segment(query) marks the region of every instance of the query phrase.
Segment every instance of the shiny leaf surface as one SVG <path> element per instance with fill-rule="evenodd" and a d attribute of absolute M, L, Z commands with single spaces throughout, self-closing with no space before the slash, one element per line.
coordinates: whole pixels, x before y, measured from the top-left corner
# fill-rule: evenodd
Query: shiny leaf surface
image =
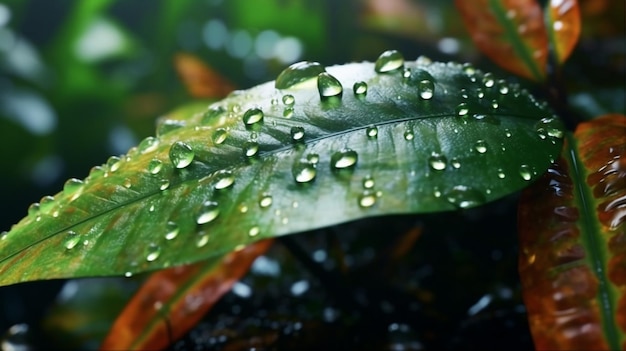
<path fill-rule="evenodd" d="M 519 266 L 524 292 L 524 298 L 536 347 L 541 350 L 559 349 L 564 350 L 592 350 L 607 349 L 616 350 L 626 348 L 626 251 L 626 115 L 609 115 L 580 125 L 564 150 L 562 157 L 539 181 L 523 192 L 519 211 L 520 255 Z"/>
<path fill-rule="evenodd" d="M 536 0 L 455 0 L 456 5 L 473 40 L 481 51 L 500 66 L 516 74 L 533 80 L 540 81 L 544 79 L 546 71 L 548 40 L 541 8 Z"/>
<path fill-rule="evenodd" d="M 578 41 L 581 29 L 581 23 L 580 12 L 577 0 L 550 0 L 546 6 L 544 11 L 545 15 L 546 26 L 551 47 L 552 47 L 558 63 L 564 63 L 570 55 Z"/>
<path fill-rule="evenodd" d="M 389 51 L 375 63 L 358 63 L 325 68 L 309 62 L 290 66 L 273 82 L 235 93 L 213 105 L 162 119 L 157 127 L 157 136 L 145 139 L 125 155 L 110 158 L 106 164 L 94 168 L 84 181 L 69 180 L 63 191 L 30 207 L 29 215 L 0 239 L 0 284 L 38 279 L 133 273 L 195 262 L 225 253 L 258 240 L 318 228 L 365 217 L 389 214 L 447 211 L 478 206 L 521 189 L 538 177 L 559 154 L 563 134 L 561 122 L 541 103 L 524 90 L 470 66 L 453 63 L 432 63 L 424 57 L 407 63 L 398 52 Z"/>

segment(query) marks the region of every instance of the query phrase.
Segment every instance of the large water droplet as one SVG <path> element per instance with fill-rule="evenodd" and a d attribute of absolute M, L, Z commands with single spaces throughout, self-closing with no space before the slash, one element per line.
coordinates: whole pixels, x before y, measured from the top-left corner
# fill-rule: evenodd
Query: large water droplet
<path fill-rule="evenodd" d="M 376 138 L 378 134 L 378 130 L 377 126 L 373 125 L 366 127 L 366 135 L 370 138 Z"/>
<path fill-rule="evenodd" d="M 326 99 L 332 97 L 336 97 L 341 96 L 343 89 L 341 83 L 333 76 L 325 72 L 318 75 L 317 85 L 319 94 L 321 99 Z"/>
<path fill-rule="evenodd" d="M 186 122 L 178 120 L 165 120 L 163 121 L 157 125 L 157 135 L 160 136 L 181 128 L 185 126 Z"/>
<path fill-rule="evenodd" d="M 214 144 L 221 144 L 226 140 L 228 135 L 228 131 L 224 128 L 219 128 L 213 133 L 212 138 Z"/>
<path fill-rule="evenodd" d="M 196 219 L 197 224 L 205 224 L 210 222 L 217 218 L 220 212 L 219 206 L 217 202 L 211 201 L 205 201 L 201 206 L 198 212 Z"/>
<path fill-rule="evenodd" d="M 72 249 L 80 242 L 81 238 L 77 233 L 71 230 L 66 233 L 66 237 L 64 241 L 64 245 L 66 249 L 70 250 Z"/>
<path fill-rule="evenodd" d="M 357 152 L 349 148 L 345 148 L 332 154 L 331 159 L 331 164 L 333 168 L 337 169 L 341 169 L 351 167 L 355 165 L 358 160 L 358 156 Z"/>
<path fill-rule="evenodd" d="M 282 71 L 277 78 L 275 82 L 275 88 L 280 89 L 287 89 L 293 87 L 298 84 L 311 80 L 317 77 L 319 73 L 325 72 L 325 67 L 319 63 L 315 62 L 302 61 L 291 65 Z"/>
<path fill-rule="evenodd" d="M 110 172 L 114 172 L 118 170 L 121 166 L 122 162 L 121 158 L 116 156 L 111 156 L 107 161 L 106 166 L 107 164 L 108 169 Z"/>
<path fill-rule="evenodd" d="M 519 169 L 519 173 L 523 180 L 528 181 L 532 178 L 532 174 L 531 169 L 528 165 L 521 165 Z"/>
<path fill-rule="evenodd" d="M 282 101 L 284 105 L 290 106 L 294 105 L 295 101 L 295 99 L 293 95 L 289 94 L 282 96 Z"/>
<path fill-rule="evenodd" d="M 460 208 L 467 208 L 472 207 L 483 204 L 485 200 L 483 193 L 471 187 L 462 185 L 459 185 L 454 187 L 449 191 L 445 193 L 445 197 L 448 202 Z"/>
<path fill-rule="evenodd" d="M 441 171 L 445 169 L 447 165 L 447 158 L 444 156 L 440 154 L 433 152 L 429 158 L 428 161 L 431 169 L 438 171 Z"/>
<path fill-rule="evenodd" d="M 253 141 L 248 141 L 244 146 L 244 152 L 245 156 L 250 157 L 255 156 L 258 152 L 259 148 L 259 144 L 257 142 Z"/>
<path fill-rule="evenodd" d="M 302 141 L 305 135 L 305 131 L 303 127 L 297 126 L 291 128 L 290 132 L 292 140 L 296 142 L 298 141 Z"/>
<path fill-rule="evenodd" d="M 77 194 L 81 188 L 82 188 L 84 183 L 80 180 L 75 178 L 72 178 L 67 180 L 64 184 L 63 189 L 64 194 L 71 196 Z"/>
<path fill-rule="evenodd" d="M 144 154 L 150 152 L 154 150 L 158 147 L 159 143 L 159 141 L 157 138 L 153 137 L 149 136 L 151 137 L 147 137 L 140 142 L 138 146 L 138 151 L 142 154 Z"/>
<path fill-rule="evenodd" d="M 161 248 L 157 244 L 151 243 L 150 243 L 146 249 L 146 261 L 151 262 L 157 260 L 161 253 Z"/>
<path fill-rule="evenodd" d="M 187 144 L 181 141 L 176 141 L 178 142 L 173 143 L 169 151 L 169 156 L 170 160 L 175 167 L 179 169 L 187 167 L 194 160 L 195 154 L 192 148 Z"/>
<path fill-rule="evenodd" d="M 266 208 L 272 205 L 273 200 L 272 196 L 268 193 L 263 193 L 260 198 L 259 201 L 259 206 L 262 208 Z"/>
<path fill-rule="evenodd" d="M 421 99 L 428 100 L 432 98 L 434 94 L 434 90 L 435 88 L 434 84 L 432 80 L 424 79 L 425 80 L 421 80 L 418 84 L 418 87 L 419 95 Z"/>
<path fill-rule="evenodd" d="M 168 221 L 166 224 L 165 236 L 164 236 L 166 240 L 172 240 L 178 236 L 179 232 L 179 227 L 176 223 L 172 221 Z"/>
<path fill-rule="evenodd" d="M 383 73 L 393 71 L 402 68 L 404 64 L 404 59 L 403 55 L 399 52 L 395 50 L 389 50 L 382 53 L 377 59 L 375 63 L 375 71 L 379 73 Z"/>
<path fill-rule="evenodd" d="M 296 162 L 292 169 L 292 173 L 295 181 L 299 183 L 306 183 L 310 182 L 314 180 L 316 176 L 316 164 L 309 161 L 305 159 Z"/>
<path fill-rule="evenodd" d="M 474 148 L 477 152 L 482 154 L 488 151 L 487 145 L 485 141 L 481 139 L 482 140 L 479 140 L 475 143 Z"/>
<path fill-rule="evenodd" d="M 158 174 L 161 170 L 162 169 L 163 163 L 161 160 L 157 159 L 153 159 L 149 162 L 148 167 L 148 169 L 149 173 L 154 174 Z"/>
<path fill-rule="evenodd" d="M 243 121 L 246 127 L 246 128 L 250 128 L 256 125 L 263 122 L 264 115 L 263 111 L 259 108 L 251 108 L 246 111 L 243 116 Z"/>
<path fill-rule="evenodd" d="M 227 170 L 221 170 L 216 173 L 215 177 L 216 179 L 215 183 L 214 188 L 218 190 L 227 188 L 231 186 L 234 182 L 235 178 L 232 172 Z"/>
<path fill-rule="evenodd" d="M 353 86 L 353 91 L 355 96 L 362 96 L 366 94 L 367 92 L 368 87 L 366 83 L 362 81 L 357 81 L 359 82 L 355 82 Z"/>

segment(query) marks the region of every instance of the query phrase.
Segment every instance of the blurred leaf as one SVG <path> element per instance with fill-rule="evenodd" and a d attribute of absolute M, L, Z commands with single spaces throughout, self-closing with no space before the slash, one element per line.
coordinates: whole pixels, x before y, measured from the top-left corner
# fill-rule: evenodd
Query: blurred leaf
<path fill-rule="evenodd" d="M 246 273 L 255 259 L 269 248 L 273 240 L 267 239 L 253 244 L 240 250 L 191 265 L 162 270 L 152 274 L 119 315 L 101 346 L 102 350 L 125 349 L 129 350 L 150 349 L 163 349 L 190 330 L 220 298 L 224 294 Z"/>
<path fill-rule="evenodd" d="M 535 184 L 523 192 L 519 210 L 520 253 L 519 266 L 524 292 L 524 298 L 536 347 L 541 350 L 586 350 L 607 349 L 616 350 L 626 348 L 626 127 L 626 115 L 607 115 L 580 125 L 564 150 L 561 159 Z"/>
<path fill-rule="evenodd" d="M 542 81 L 545 77 L 546 71 L 548 40 L 541 8 L 536 0 L 455 0 L 455 4 L 461 13 L 464 22 L 478 48 L 493 61 L 502 67 L 520 76 L 538 81 Z"/>
<path fill-rule="evenodd" d="M 553 49 L 558 63 L 564 63 L 570 55 L 577 43 L 580 35 L 581 27 L 580 11 L 577 0 L 550 0 L 544 9 L 546 20 L 546 27 L 548 31 L 548 36 L 550 44 Z"/>
<path fill-rule="evenodd" d="M 523 188 L 542 173 L 561 149 L 562 125 L 545 106 L 526 91 L 486 73 L 454 63 L 431 63 L 424 59 L 406 63 L 398 52 L 388 51 L 377 62 L 328 67 L 305 62 L 289 67 L 274 81 L 237 93 L 209 107 L 160 121 L 156 138 L 148 137 L 126 155 L 111 158 L 103 167 L 95 167 L 84 181 L 69 180 L 62 192 L 32 205 L 26 217 L 0 240 L 0 284 L 39 279 L 133 273 L 195 262 L 227 252 L 260 239 L 303 231 L 361 218 L 389 214 L 445 211 L 482 205 Z"/>
<path fill-rule="evenodd" d="M 193 97 L 200 98 L 223 98 L 234 89 L 233 84 L 195 56 L 190 54 L 180 53 L 175 56 L 175 65 L 179 75 L 184 83 L 188 91 Z"/>

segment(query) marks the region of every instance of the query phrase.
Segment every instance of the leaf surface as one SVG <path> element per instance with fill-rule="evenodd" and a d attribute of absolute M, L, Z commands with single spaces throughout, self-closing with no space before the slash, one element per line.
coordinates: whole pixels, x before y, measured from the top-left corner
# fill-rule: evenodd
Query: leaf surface
<path fill-rule="evenodd" d="M 101 167 L 95 167 L 84 181 L 70 180 L 55 197 L 45 197 L 29 209 L 30 214 L 0 239 L 0 284 L 8 284 L 27 280 L 134 273 L 190 263 L 226 253 L 239 246 L 262 239 L 318 228 L 370 216 L 446 211 L 477 206 L 519 190 L 542 173 L 558 155 L 562 141 L 562 125 L 544 105 L 520 88 L 470 67 L 454 63 L 431 63 L 424 58 L 406 63 L 398 52 L 387 52 L 375 63 L 357 63 L 327 68 L 307 62 L 288 67 L 276 81 L 235 93 L 207 108 L 184 108 L 159 122 L 156 137 L 149 137 L 122 157 L 113 157 Z"/>
<path fill-rule="evenodd" d="M 172 341 L 181 337 L 202 318 L 207 311 L 246 273 L 255 259 L 270 247 L 272 239 L 257 242 L 241 250 L 232 252 L 222 257 L 217 257 L 195 264 L 162 270 L 152 274 L 133 297 L 116 320 L 100 348 L 104 350 L 123 349 L 133 350 L 146 349 L 165 349 Z"/>
<path fill-rule="evenodd" d="M 546 19 L 546 26 L 550 43 L 556 57 L 556 61 L 561 64 L 565 62 L 570 55 L 577 43 L 581 32 L 581 23 L 579 6 L 577 0 L 549 0 L 544 11 Z"/>
<path fill-rule="evenodd" d="M 520 251 L 519 268 L 523 286 L 523 292 L 531 329 L 537 349 L 588 350 L 608 349 L 615 350 L 626 348 L 626 134 L 626 115 L 608 115 L 580 125 L 564 149 L 562 157 L 539 181 L 523 192 L 519 210 Z"/>
<path fill-rule="evenodd" d="M 541 8 L 536 0 L 455 0 L 456 5 L 473 40 L 480 50 L 498 65 L 520 76 L 538 81 L 545 79 L 547 58 L 548 40 Z"/>

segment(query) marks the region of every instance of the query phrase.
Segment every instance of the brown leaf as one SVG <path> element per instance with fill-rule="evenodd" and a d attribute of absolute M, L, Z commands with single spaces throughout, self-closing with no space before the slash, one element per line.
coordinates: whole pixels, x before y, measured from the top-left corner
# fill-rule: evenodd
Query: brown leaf
<path fill-rule="evenodd" d="M 234 90 L 234 85 L 208 65 L 193 55 L 184 53 L 180 53 L 175 56 L 175 67 L 181 79 L 185 85 L 188 91 L 193 97 L 200 98 L 223 98 L 229 93 Z"/>

